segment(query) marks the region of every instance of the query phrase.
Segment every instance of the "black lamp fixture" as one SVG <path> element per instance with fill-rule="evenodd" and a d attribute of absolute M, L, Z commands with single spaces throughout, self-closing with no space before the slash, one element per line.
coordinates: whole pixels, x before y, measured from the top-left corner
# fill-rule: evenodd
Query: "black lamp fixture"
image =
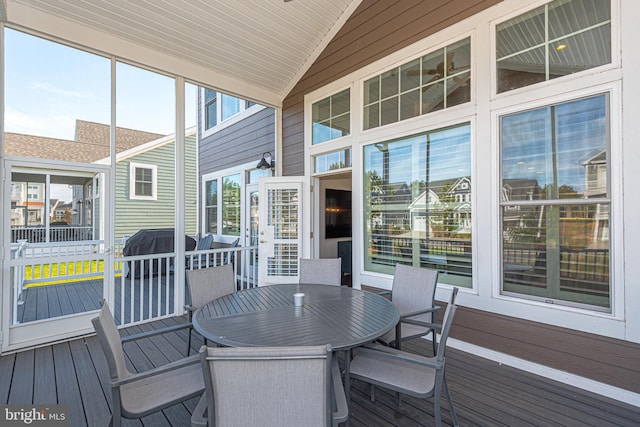
<path fill-rule="evenodd" d="M 269 169 L 273 169 L 275 166 L 275 162 L 276 161 L 272 160 L 272 156 L 270 152 L 264 152 L 261 159 L 259 162 L 256 166 L 256 168 L 263 170 Z M 265 156 L 268 156 L 269 160 L 266 160 Z"/>

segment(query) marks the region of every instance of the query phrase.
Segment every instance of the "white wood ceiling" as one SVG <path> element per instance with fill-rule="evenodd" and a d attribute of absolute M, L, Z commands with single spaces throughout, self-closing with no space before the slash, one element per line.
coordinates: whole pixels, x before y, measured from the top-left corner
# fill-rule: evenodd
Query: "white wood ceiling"
<path fill-rule="evenodd" d="M 362 0 L 191 0 L 0 0 L 0 18 L 19 29 L 23 28 L 70 41 L 79 45 L 165 71 L 178 74 L 227 92 L 273 106 L 277 106 L 302 76 Z"/>

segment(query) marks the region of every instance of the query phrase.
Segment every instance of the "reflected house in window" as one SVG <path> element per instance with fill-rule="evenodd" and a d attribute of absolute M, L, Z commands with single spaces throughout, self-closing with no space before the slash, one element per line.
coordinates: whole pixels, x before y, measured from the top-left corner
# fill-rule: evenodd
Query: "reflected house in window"
<path fill-rule="evenodd" d="M 470 177 L 461 177 L 454 180 L 446 180 L 429 183 L 429 188 L 422 193 L 410 204 L 408 209 L 410 217 L 412 231 L 426 232 L 428 227 L 428 237 L 435 237 L 470 236 L 471 232 L 471 182 Z"/>
<path fill-rule="evenodd" d="M 582 163 L 585 168 L 585 190 L 584 194 L 585 198 L 591 198 L 606 197 L 607 193 L 607 155 L 606 150 L 603 150 Z M 608 243 L 609 239 L 609 205 L 598 203 L 594 215 L 593 244 L 588 248 L 594 249 Z"/>

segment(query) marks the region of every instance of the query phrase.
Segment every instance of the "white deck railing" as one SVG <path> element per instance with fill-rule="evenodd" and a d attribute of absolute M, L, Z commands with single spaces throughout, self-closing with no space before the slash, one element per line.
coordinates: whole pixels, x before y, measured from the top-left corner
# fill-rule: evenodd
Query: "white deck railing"
<path fill-rule="evenodd" d="M 124 243 L 119 241 L 114 249 L 115 259 L 115 291 L 119 325 L 131 325 L 183 314 L 182 307 L 175 307 L 175 253 L 170 253 L 127 256 L 122 255 Z M 32 243 L 22 241 L 12 245 L 11 275 L 14 288 L 14 296 L 13 325 L 17 323 L 17 306 L 23 303 L 23 292 L 29 285 L 51 286 L 69 282 L 96 279 L 102 279 L 104 267 L 104 241 L 95 241 Z M 257 246 L 213 249 L 186 252 L 185 265 L 187 269 L 199 269 L 229 263 L 233 264 L 239 290 L 257 286 Z"/>

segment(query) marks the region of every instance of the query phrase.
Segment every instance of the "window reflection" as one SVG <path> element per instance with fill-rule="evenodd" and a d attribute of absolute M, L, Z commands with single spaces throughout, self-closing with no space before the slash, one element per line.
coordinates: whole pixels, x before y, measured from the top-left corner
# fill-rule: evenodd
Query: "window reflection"
<path fill-rule="evenodd" d="M 515 114 L 501 118 L 502 152 L 502 181 L 503 291 L 527 295 L 532 297 L 601 307 L 606 309 L 610 308 L 609 257 L 609 237 L 608 144 L 608 95 L 599 95 L 592 97 Z"/>
<path fill-rule="evenodd" d="M 449 274 L 441 276 L 440 281 L 461 286 L 471 286 L 471 210 L 472 206 L 470 124 L 465 124 L 396 140 L 369 145 L 364 148 L 364 179 L 365 239 L 366 245 L 365 266 L 367 270 L 392 274 L 396 263 L 435 268 Z"/>

